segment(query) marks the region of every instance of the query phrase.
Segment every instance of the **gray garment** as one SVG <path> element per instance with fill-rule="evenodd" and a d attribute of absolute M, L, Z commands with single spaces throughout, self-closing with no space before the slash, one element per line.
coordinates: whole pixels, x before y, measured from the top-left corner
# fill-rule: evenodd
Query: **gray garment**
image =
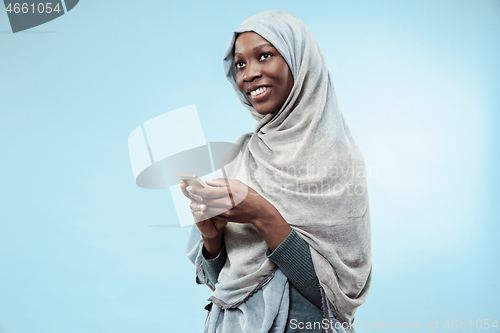
<path fill-rule="evenodd" d="M 309 246 L 293 228 L 285 240 L 272 252 L 269 248 L 266 253 L 267 258 L 275 262 L 289 280 L 292 285 L 314 305 L 321 310 L 322 306 L 322 302 L 319 282 L 315 273 L 310 252 Z"/>
<path fill-rule="evenodd" d="M 303 322 L 314 322 L 321 323 L 323 316 L 321 295 L 319 287 L 319 282 L 315 274 L 310 253 L 309 247 L 305 241 L 293 229 L 285 240 L 273 251 L 268 250 L 266 254 L 268 258 L 275 262 L 289 280 L 289 296 L 290 302 L 286 329 L 284 333 L 293 333 L 301 331 L 297 324 L 290 325 L 291 321 L 296 323 Z M 227 259 L 227 254 L 224 244 L 217 257 L 210 259 L 203 258 L 203 269 L 208 279 L 208 283 L 215 289 L 218 276 Z M 321 329 L 307 330 L 311 333 L 321 333 Z"/>
<path fill-rule="evenodd" d="M 309 300 L 303 295 L 290 283 L 290 290 L 289 292 L 290 296 L 289 311 L 287 323 L 287 326 L 284 333 L 303 333 L 304 330 L 299 327 L 299 323 L 307 323 L 305 322 L 320 323 L 323 319 L 323 311 L 319 309 Z M 320 329 L 306 330 L 307 333 L 320 333 L 323 331 Z"/>
<path fill-rule="evenodd" d="M 291 286 L 287 278 L 278 267 L 264 285 L 259 287 L 250 295 L 233 307 L 222 307 L 216 303 L 212 304 L 211 309 L 204 326 L 204 333 L 232 333 L 236 332 L 255 333 L 287 333 L 304 332 L 299 326 L 301 321 L 295 321 L 295 330 L 288 319 L 300 318 L 301 306 L 307 305 L 317 308 L 295 288 Z M 209 260 L 204 260 L 203 251 L 203 243 L 198 228 L 193 224 L 188 241 L 187 256 L 196 266 L 196 283 L 205 284 L 214 291 L 217 285 L 215 277 L 208 278 L 209 274 L 213 276 L 221 266 L 227 265 L 228 258 L 221 253 L 216 258 Z M 324 331 L 330 333 L 355 333 L 354 328 L 344 330 L 340 323 L 335 317 L 326 297 L 322 291 L 322 306 L 323 314 L 322 321 L 326 320 L 330 323 L 332 330 Z M 314 309 L 311 316 L 303 319 L 309 321 L 319 321 L 318 314 Z M 293 311 L 288 310 L 290 306 L 295 306 Z M 310 296 L 313 301 L 315 296 Z M 213 297 L 207 300 L 212 301 Z"/>
<path fill-rule="evenodd" d="M 299 323 L 317 323 L 318 327 L 306 331 L 310 333 L 321 333 L 321 323 L 323 319 L 322 300 L 319 282 L 314 270 L 309 246 L 299 235 L 293 228 L 291 232 L 283 242 L 272 252 L 269 248 L 266 253 L 267 258 L 275 262 L 289 280 L 290 287 L 289 310 L 285 333 L 299 333 L 305 330 L 300 328 Z"/>
<path fill-rule="evenodd" d="M 266 285 L 262 287 L 244 302 L 240 304 L 235 308 L 222 309 L 218 306 L 214 305 L 211 310 L 204 327 L 204 333 L 213 333 L 226 332 L 234 333 L 238 332 L 253 333 L 283 333 L 287 326 L 287 322 L 289 299 L 289 284 L 284 274 L 279 269 L 274 272 L 274 276 Z"/>
<path fill-rule="evenodd" d="M 238 301 L 236 306 L 227 307 L 220 303 L 214 302 L 204 327 L 203 333 L 233 333 L 237 332 L 254 333 L 283 333 L 286 327 L 289 307 L 289 284 L 285 275 L 277 267 L 271 273 L 263 285 L 259 285 L 252 294 Z M 203 266 L 203 242 L 197 227 L 193 224 L 188 241 L 187 252 L 188 258 L 195 264 L 196 270 L 196 282 L 199 284 L 207 284 L 217 295 L 217 289 L 214 289 L 213 284 L 209 282 L 208 277 Z M 207 300 L 213 301 L 213 296 Z"/>
<path fill-rule="evenodd" d="M 329 306 L 341 322 L 350 323 L 354 320 L 355 311 L 367 298 L 371 281 L 371 242 L 370 219 L 364 159 L 351 134 L 339 106 L 334 85 L 323 53 L 309 28 L 297 16 L 278 10 L 270 10 L 252 16 L 243 22 L 233 33 L 223 56 L 223 64 L 226 75 L 242 105 L 249 110 L 257 122 L 253 132 L 238 138 L 239 152 L 228 156 L 229 164 L 224 167 L 228 179 L 238 179 L 252 188 L 274 206 L 289 225 L 293 227 L 309 245 L 316 274 L 329 302 Z M 236 68 L 233 55 L 235 41 L 239 34 L 249 31 L 255 32 L 274 46 L 286 62 L 293 76 L 294 81 L 292 89 L 280 109 L 265 115 L 259 114 L 236 85 Z M 229 223 L 226 227 L 226 247 L 230 264 L 223 268 L 219 277 L 220 285 L 212 299 L 222 305 L 236 306 L 236 302 L 246 297 L 267 281 L 276 265 L 262 255 L 267 249 L 267 245 L 254 226 L 238 223 Z M 265 75 L 251 79 L 254 85 L 266 83 L 267 79 Z"/>

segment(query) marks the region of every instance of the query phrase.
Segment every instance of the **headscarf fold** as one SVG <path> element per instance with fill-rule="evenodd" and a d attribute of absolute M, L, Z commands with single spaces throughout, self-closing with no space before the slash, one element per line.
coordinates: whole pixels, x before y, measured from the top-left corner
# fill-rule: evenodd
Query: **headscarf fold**
<path fill-rule="evenodd" d="M 283 217 L 303 238 L 309 245 L 316 274 L 327 298 L 328 306 L 341 323 L 352 323 L 357 308 L 366 301 L 371 281 L 371 237 L 365 163 L 340 110 L 335 90 L 323 52 L 309 28 L 296 16 L 279 10 L 269 10 L 246 19 L 234 32 L 223 57 L 223 64 L 226 76 L 241 102 L 257 121 L 254 132 L 242 135 L 237 142 L 240 148 L 236 156 L 231 156 L 232 162 L 224 168 L 229 179 L 239 179 L 252 188 L 274 205 Z M 238 35 L 247 31 L 256 32 L 273 45 L 286 61 L 293 75 L 294 85 L 288 97 L 279 110 L 265 115 L 259 114 L 240 91 L 235 80 L 236 71 L 233 56 L 234 43 Z M 226 224 L 224 237 L 228 258 L 219 276 L 215 291 L 210 300 L 224 310 L 237 307 L 271 279 L 277 268 L 265 255 L 267 245 L 253 224 L 230 223 Z"/>

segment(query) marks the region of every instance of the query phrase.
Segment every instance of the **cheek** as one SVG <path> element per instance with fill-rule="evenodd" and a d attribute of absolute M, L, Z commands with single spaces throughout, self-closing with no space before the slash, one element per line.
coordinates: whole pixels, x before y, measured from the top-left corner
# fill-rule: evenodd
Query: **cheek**
<path fill-rule="evenodd" d="M 288 89 L 291 83 L 293 86 L 293 77 L 286 63 L 285 63 L 281 65 L 279 69 L 279 78 L 283 85 L 283 89 L 288 90 Z"/>
<path fill-rule="evenodd" d="M 293 85 L 293 77 L 287 65 L 286 65 L 282 68 L 280 77 L 281 79 L 281 87 L 284 101 L 287 98 L 292 89 Z"/>
<path fill-rule="evenodd" d="M 292 90 L 294 83 L 293 75 L 290 70 L 288 66 L 289 65 L 285 65 L 283 76 L 284 76 L 284 81 L 286 86 L 287 94 Z"/>
<path fill-rule="evenodd" d="M 242 81 L 241 78 L 241 75 L 238 73 L 236 73 L 235 77 L 235 81 L 238 87 L 240 87 L 241 90 Z"/>
<path fill-rule="evenodd" d="M 241 75 L 236 74 L 238 75 L 235 78 L 236 83 L 240 91 L 245 95 L 247 94 L 243 92 L 243 80 L 241 79 Z"/>

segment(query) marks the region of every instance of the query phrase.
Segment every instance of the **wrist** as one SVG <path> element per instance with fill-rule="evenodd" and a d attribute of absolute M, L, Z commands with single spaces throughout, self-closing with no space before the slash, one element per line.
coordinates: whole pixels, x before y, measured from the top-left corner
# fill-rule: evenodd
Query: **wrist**
<path fill-rule="evenodd" d="M 252 221 L 252 223 L 258 230 L 261 234 L 271 229 L 272 227 L 272 220 L 273 222 L 274 218 L 260 218 Z"/>
<path fill-rule="evenodd" d="M 216 257 L 219 253 L 223 243 L 223 233 L 220 234 L 215 237 L 211 238 L 206 237 L 202 235 L 203 245 L 203 255 L 204 255 L 206 259 L 212 259 Z"/>
<path fill-rule="evenodd" d="M 255 220 L 253 224 L 258 230 L 262 235 L 266 234 L 272 234 L 281 231 L 281 232 L 286 231 L 289 233 L 291 230 L 291 228 L 284 218 L 280 215 L 274 216 L 264 219 Z"/>
<path fill-rule="evenodd" d="M 276 209 L 276 214 L 269 215 L 267 218 L 255 220 L 253 224 L 258 230 L 266 242 L 270 250 L 274 251 L 285 238 L 289 235 L 292 230 L 290 226 Z"/>
<path fill-rule="evenodd" d="M 283 225 L 289 225 L 284 219 L 279 212 L 274 206 L 270 206 L 270 209 L 266 209 L 261 211 L 258 217 L 253 220 L 252 223 L 259 231 L 263 232 L 268 231 L 278 226 Z"/>

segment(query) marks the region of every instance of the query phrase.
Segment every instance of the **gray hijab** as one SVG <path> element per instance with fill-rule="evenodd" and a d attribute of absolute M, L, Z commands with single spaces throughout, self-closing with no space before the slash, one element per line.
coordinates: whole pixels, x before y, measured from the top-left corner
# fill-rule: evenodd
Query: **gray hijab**
<path fill-rule="evenodd" d="M 335 90 L 322 50 L 310 30 L 300 19 L 289 13 L 277 10 L 269 10 L 246 19 L 234 32 L 223 57 L 223 64 L 226 76 L 241 102 L 257 121 L 254 132 L 242 135 L 237 142 L 240 149 L 234 159 L 225 169 L 228 179 L 239 179 L 255 190 L 275 206 L 284 218 L 303 238 L 309 245 L 316 274 L 334 316 L 342 323 L 352 323 L 356 309 L 367 299 L 371 278 L 371 241 L 370 222 L 364 160 L 350 132 L 339 107 Z M 257 113 L 236 85 L 233 47 L 238 34 L 247 31 L 254 31 L 272 44 L 284 58 L 293 74 L 294 84 L 289 96 L 280 109 L 264 116 Z M 237 223 L 227 223 L 224 239 L 228 255 L 228 259 L 220 274 L 214 293 L 210 299 L 223 310 L 237 307 L 248 299 L 273 278 L 277 269 L 276 265 L 265 256 L 267 245 L 253 225 Z"/>

